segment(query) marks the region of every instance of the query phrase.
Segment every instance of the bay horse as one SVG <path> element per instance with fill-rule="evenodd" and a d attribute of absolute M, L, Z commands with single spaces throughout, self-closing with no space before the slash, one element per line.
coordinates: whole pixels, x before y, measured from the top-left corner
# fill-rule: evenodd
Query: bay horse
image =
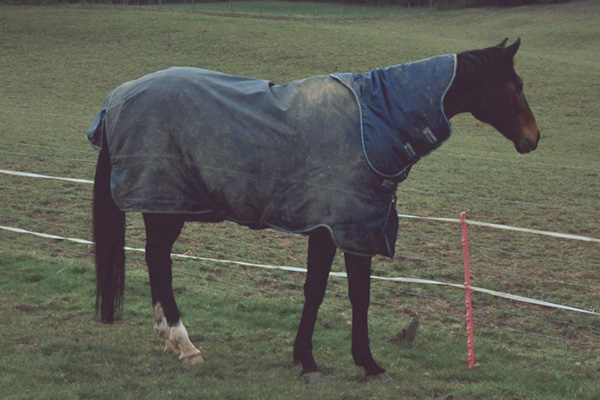
<path fill-rule="evenodd" d="M 204 362 L 201 352 L 193 345 L 181 320 L 172 289 L 171 250 L 186 221 L 213 222 L 229 220 L 258 229 L 271 227 L 308 236 L 307 274 L 304 289 L 305 301 L 293 349 L 294 360 L 302 365 L 301 375 L 308 383 L 322 376 L 312 352 L 312 338 L 319 307 L 323 299 L 332 262 L 337 248 L 344 252 L 352 311 L 352 354 L 355 364 L 363 368 L 370 379 L 389 379 L 385 369 L 374 360 L 370 349 L 367 318 L 370 295 L 371 256 L 378 254 L 393 256 L 398 223 L 395 207 L 397 185 L 405 178 L 413 165 L 449 137 L 451 129 L 449 119 L 460 113 L 471 113 L 475 118 L 493 127 L 512 142 L 519 154 L 535 150 L 541 135 L 523 92 L 523 82 L 514 70 L 513 59 L 520 45 L 520 39 L 507 46 L 506 39 L 498 45 L 375 70 L 362 74 L 337 74 L 313 77 L 279 86 L 262 80 L 238 77 L 192 68 L 167 69 L 119 86 L 107 98 L 100 113 L 88 132 L 88 140 L 100 150 L 95 178 L 93 211 L 97 289 L 96 314 L 104 323 L 112 323 L 118 316 L 124 289 L 125 211 L 142 211 L 146 230 L 146 260 L 148 265 L 156 334 L 164 341 L 166 351 L 177 354 L 184 363 Z"/>

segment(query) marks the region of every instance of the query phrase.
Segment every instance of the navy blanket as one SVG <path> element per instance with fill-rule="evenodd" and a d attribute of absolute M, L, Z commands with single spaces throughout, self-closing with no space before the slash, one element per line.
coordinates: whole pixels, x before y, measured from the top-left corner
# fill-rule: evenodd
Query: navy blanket
<path fill-rule="evenodd" d="M 169 68 L 120 85 L 109 94 L 86 138 L 98 149 L 106 139 L 112 165 L 111 190 L 115 202 L 121 210 L 156 213 L 206 214 L 217 219 L 227 219 L 256 228 L 270 227 L 291 232 L 307 232 L 319 227 L 328 227 L 337 246 L 344 251 L 356 254 L 393 256 L 398 227 L 395 200 L 396 184 L 404 179 L 413 164 L 450 136 L 451 127 L 443 111 L 443 97 L 454 79 L 456 55 L 446 55 L 360 74 L 339 74 L 316 76 L 279 85 L 264 80 L 240 77 L 194 68 Z"/>

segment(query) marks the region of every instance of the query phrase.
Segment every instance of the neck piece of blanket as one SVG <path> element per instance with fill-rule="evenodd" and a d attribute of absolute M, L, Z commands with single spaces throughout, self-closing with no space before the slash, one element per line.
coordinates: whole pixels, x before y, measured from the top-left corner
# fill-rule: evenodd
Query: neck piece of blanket
<path fill-rule="evenodd" d="M 197 220 L 216 221 L 227 219 L 255 228 L 270 227 L 291 232 L 304 233 L 320 227 L 328 228 L 338 248 L 346 252 L 370 256 L 377 254 L 393 257 L 399 219 L 395 207 L 397 184 L 406 178 L 411 166 L 449 137 L 452 129 L 443 111 L 443 98 L 455 77 L 456 55 L 445 55 L 359 74 L 348 73 L 316 76 L 280 85 L 264 80 L 234 76 L 195 68 L 170 68 L 121 85 L 109 94 L 100 113 L 88 131 L 87 139 L 96 148 L 107 147 L 111 162 L 111 194 L 120 210 L 193 215 Z"/>
<path fill-rule="evenodd" d="M 396 65 L 383 69 L 376 69 L 366 73 L 348 73 L 331 75 L 350 89 L 356 98 L 360 110 L 362 142 L 365 156 L 372 169 L 383 177 L 405 179 L 410 167 L 423 157 L 441 145 L 451 134 L 451 126 L 443 110 L 443 99 L 454 78 L 456 61 L 454 55 L 445 55 L 405 64 Z"/>

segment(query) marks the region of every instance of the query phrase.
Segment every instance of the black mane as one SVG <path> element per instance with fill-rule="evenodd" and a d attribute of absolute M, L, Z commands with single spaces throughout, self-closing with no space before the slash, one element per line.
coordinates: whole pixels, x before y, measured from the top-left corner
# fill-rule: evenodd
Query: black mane
<path fill-rule="evenodd" d="M 462 52 L 457 54 L 457 68 L 456 75 L 458 79 L 462 80 L 464 79 L 469 81 L 480 80 L 484 73 L 491 68 L 505 67 L 505 60 L 503 56 L 503 46 L 496 46 L 483 49 L 473 50 Z"/>

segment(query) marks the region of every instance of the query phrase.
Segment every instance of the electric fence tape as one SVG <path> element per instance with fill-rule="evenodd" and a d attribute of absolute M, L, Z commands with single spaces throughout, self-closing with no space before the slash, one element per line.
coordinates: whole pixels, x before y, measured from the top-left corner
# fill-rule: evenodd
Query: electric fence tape
<path fill-rule="evenodd" d="M 485 293 L 494 296 L 521 302 L 560 309 L 582 313 L 600 316 L 600 313 L 596 312 L 539 300 L 478 287 L 470 286 L 471 291 Z M 279 270 L 294 272 L 306 273 L 306 269 L 302 268 L 286 266 L 262 264 L 240 261 L 211 258 L 172 253 L 173 257 L 213 262 L 255 267 L 266 269 Z M 376 280 L 434 285 L 465 289 L 465 285 L 424 279 L 399 277 L 392 277 L 372 276 L 371 278 Z M 27 234 L 50 239 L 63 240 L 82 244 L 93 245 L 93 242 L 85 239 L 64 237 L 56 235 L 30 231 L 24 229 L 6 226 L 0 226 L 0 229 L 17 233 Z M 333 272 L 329 275 L 337 277 L 346 277 L 346 273 L 340 272 Z M 138 248 L 125 247 L 127 251 L 145 252 L 144 249 Z"/>

